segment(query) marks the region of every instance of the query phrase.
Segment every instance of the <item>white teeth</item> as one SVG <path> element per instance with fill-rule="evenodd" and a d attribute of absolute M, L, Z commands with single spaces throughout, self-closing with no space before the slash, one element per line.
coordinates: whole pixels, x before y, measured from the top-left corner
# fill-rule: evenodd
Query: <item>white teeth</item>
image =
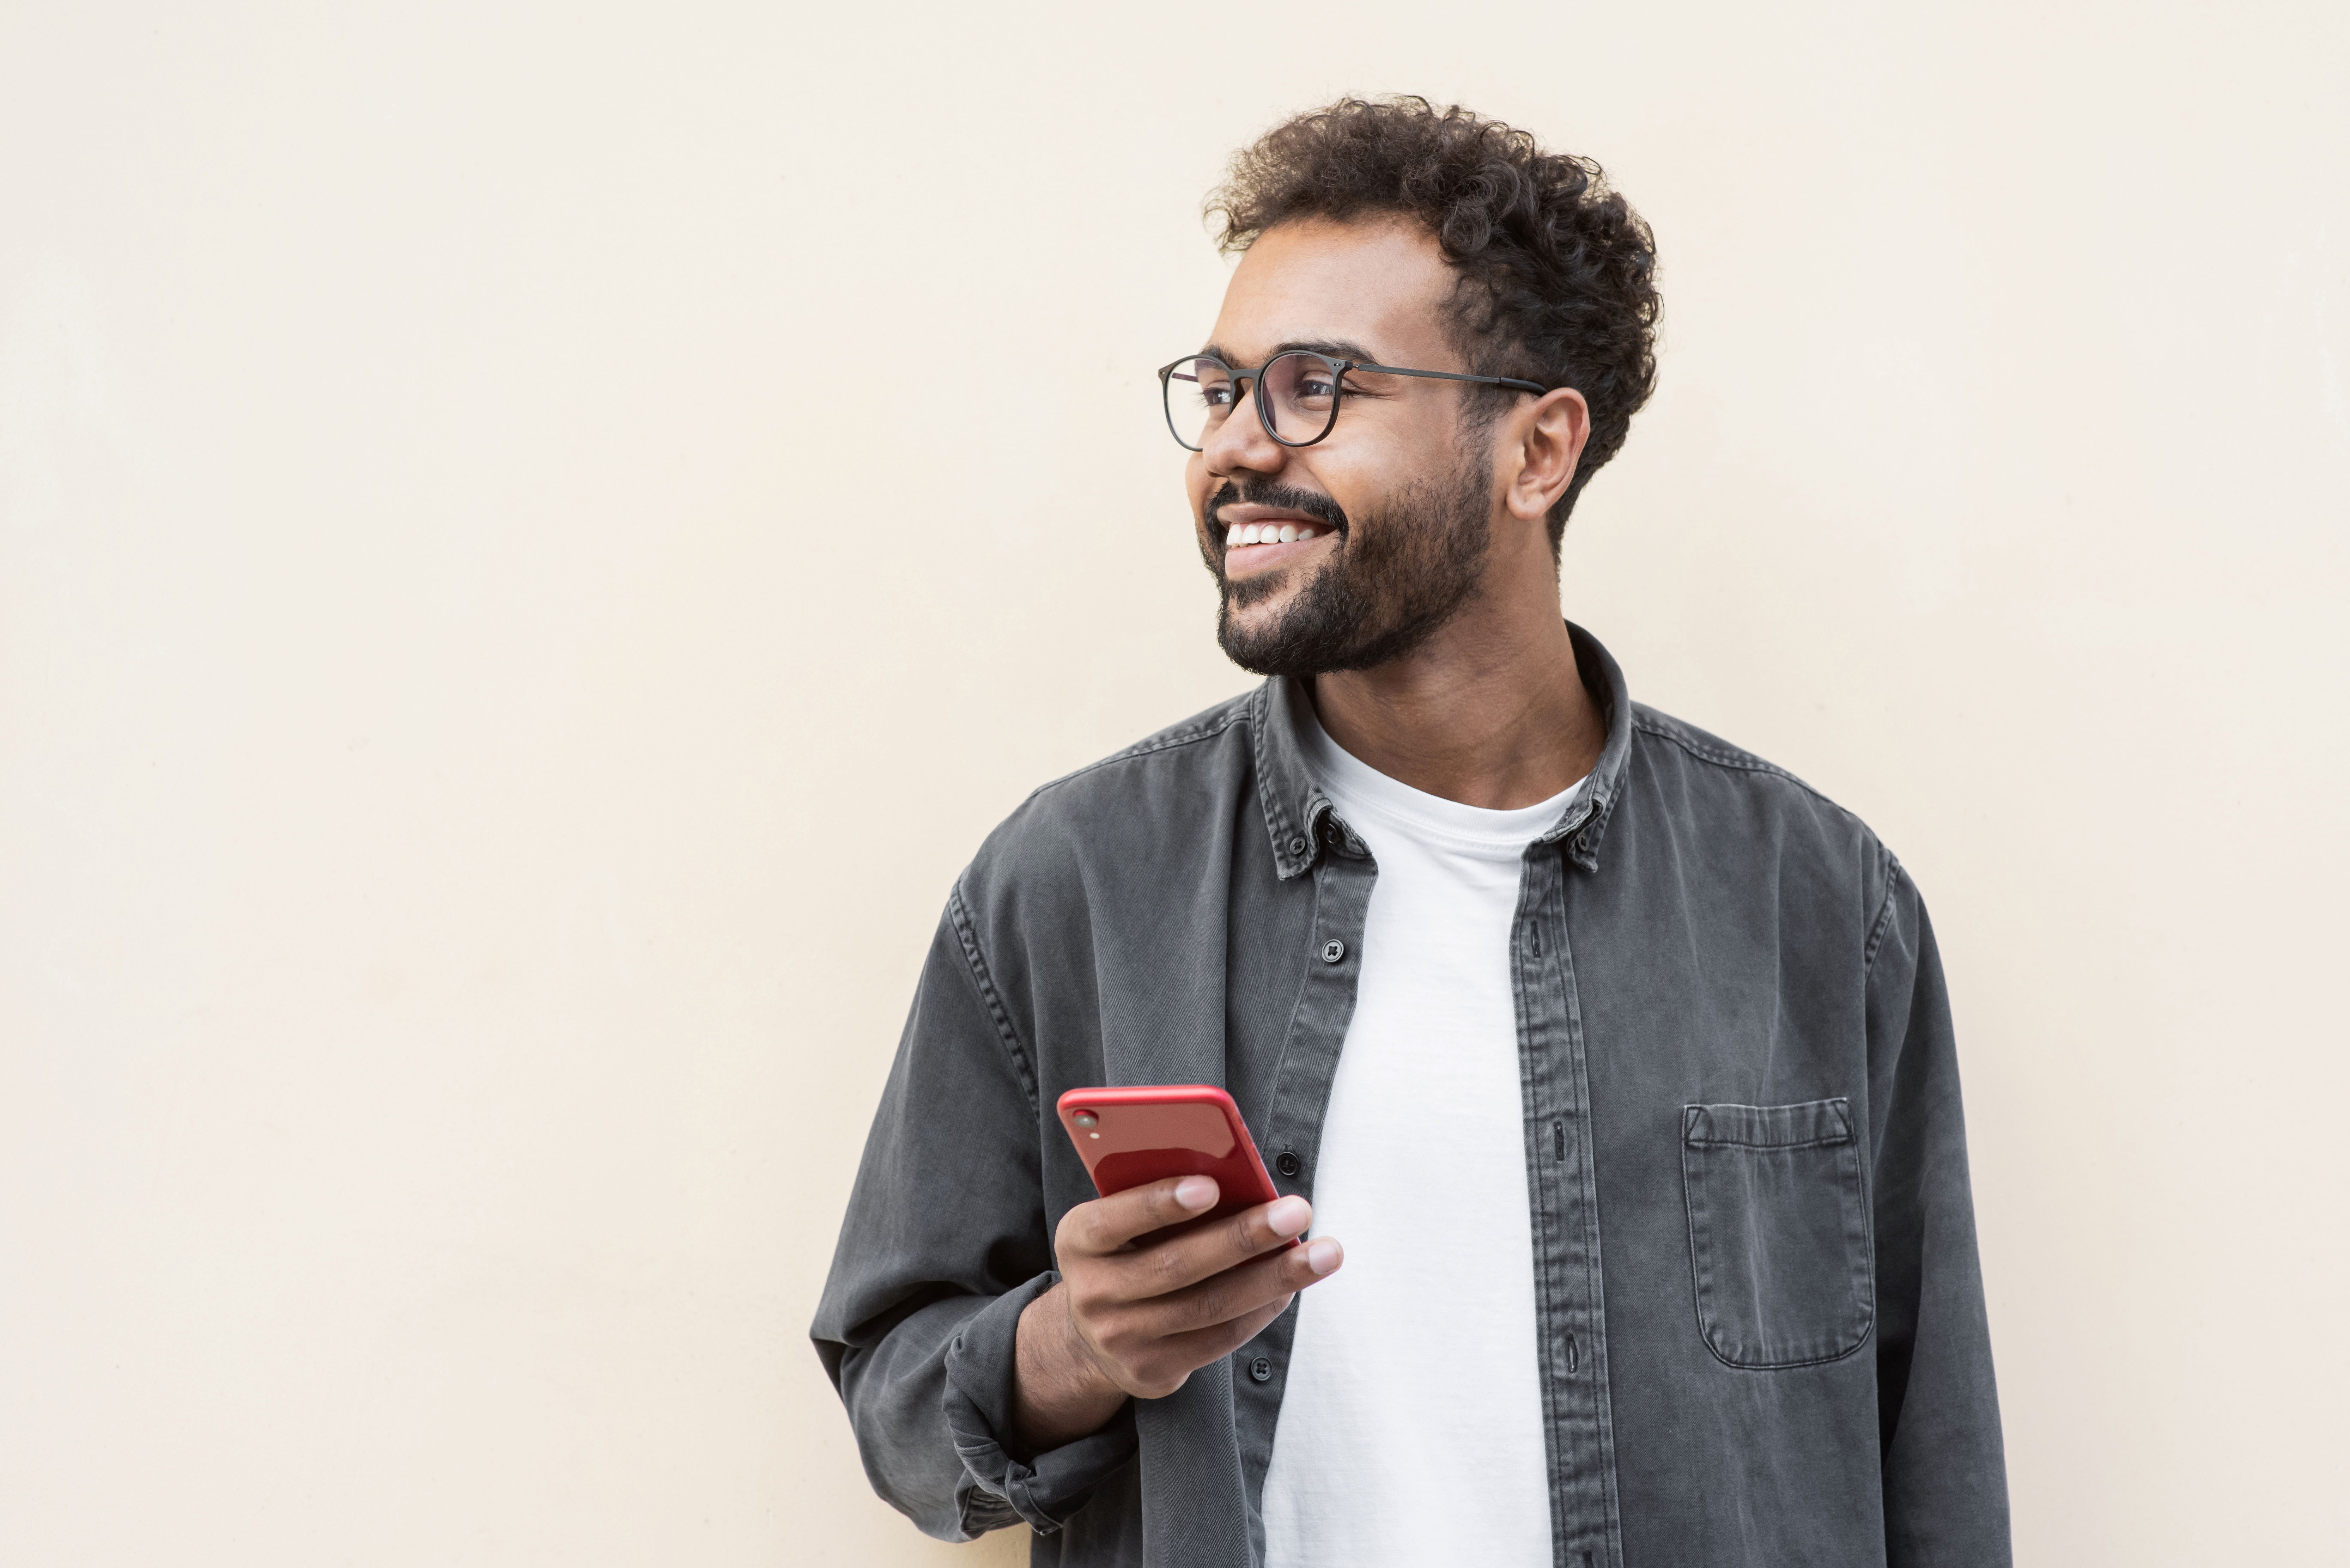
<path fill-rule="evenodd" d="M 1288 523 L 1277 524 L 1266 523 L 1229 525 L 1225 540 L 1228 548 L 1262 544 L 1287 543 L 1315 539 L 1321 530 L 1315 524 Z"/>

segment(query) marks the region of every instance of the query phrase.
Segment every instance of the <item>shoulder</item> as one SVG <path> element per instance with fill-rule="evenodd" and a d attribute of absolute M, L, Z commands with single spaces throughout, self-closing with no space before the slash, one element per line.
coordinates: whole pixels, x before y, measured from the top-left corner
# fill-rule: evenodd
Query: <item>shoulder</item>
<path fill-rule="evenodd" d="M 1642 805 L 1695 833 L 1764 849 L 1782 863 L 1794 857 L 1838 880 L 1849 877 L 1872 887 L 1880 898 L 1898 873 L 1898 861 L 1860 817 L 1788 770 L 1682 720 L 1635 702 L 1631 718 L 1633 765 L 1625 783 L 1627 794 L 1646 797 Z"/>
<path fill-rule="evenodd" d="M 1150 735 L 1121 750 L 1037 787 L 1013 815 L 1080 812 L 1104 800 L 1123 807 L 1134 792 L 1204 772 L 1223 771 L 1250 757 L 1261 689 L 1253 689 Z"/>
<path fill-rule="evenodd" d="M 1188 842 L 1196 854 L 1214 821 L 1229 819 L 1233 803 L 1249 787 L 1254 773 L 1254 729 L 1263 707 L 1257 690 L 1236 696 L 1038 787 L 990 834 L 962 878 L 967 900 L 993 902 L 985 896 L 1015 884 L 1048 884 L 1114 865 L 1161 867 Z"/>
<path fill-rule="evenodd" d="M 1799 805 L 1807 802 L 1857 824 L 1859 819 L 1788 770 L 1684 721 L 1641 703 L 1632 704 L 1631 728 L 1635 753 L 1648 768 L 1661 767 L 1736 787 L 1755 790 L 1764 796 Z"/>

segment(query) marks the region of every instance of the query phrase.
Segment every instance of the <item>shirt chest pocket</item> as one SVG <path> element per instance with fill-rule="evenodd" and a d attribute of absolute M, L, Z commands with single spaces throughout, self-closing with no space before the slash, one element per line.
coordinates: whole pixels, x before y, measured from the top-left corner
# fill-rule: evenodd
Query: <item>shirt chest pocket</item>
<path fill-rule="evenodd" d="M 1870 1229 L 1859 1155 L 1847 1100 L 1837 1098 L 1787 1106 L 1693 1105 L 1683 1107 L 1682 1160 L 1697 1314 L 1700 1331 L 1713 1355 L 1731 1366 L 1747 1369 L 1787 1368 L 1838 1359 L 1860 1347 L 1875 1319 Z"/>

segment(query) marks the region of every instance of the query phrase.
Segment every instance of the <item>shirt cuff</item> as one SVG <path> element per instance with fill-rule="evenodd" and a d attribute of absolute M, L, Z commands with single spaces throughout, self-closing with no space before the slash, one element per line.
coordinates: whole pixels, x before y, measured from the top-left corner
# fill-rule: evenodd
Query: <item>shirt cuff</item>
<path fill-rule="evenodd" d="M 1011 1443 L 1018 1321 L 1026 1305 L 1059 1281 L 1058 1273 L 1047 1272 L 993 1301 L 965 1323 L 945 1354 L 944 1414 L 966 1475 L 955 1493 L 965 1534 L 972 1536 L 1022 1521 L 1042 1535 L 1057 1532 L 1107 1476 L 1131 1459 L 1137 1448 L 1130 1401 L 1099 1431 L 1025 1459 L 1015 1457 Z"/>

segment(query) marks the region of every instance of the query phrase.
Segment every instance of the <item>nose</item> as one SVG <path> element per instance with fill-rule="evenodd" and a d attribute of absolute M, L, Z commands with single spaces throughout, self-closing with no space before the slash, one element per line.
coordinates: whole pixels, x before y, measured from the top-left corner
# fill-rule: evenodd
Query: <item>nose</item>
<path fill-rule="evenodd" d="M 1270 436 L 1262 421 L 1254 382 L 1251 382 L 1228 416 L 1207 435 L 1201 453 L 1208 472 L 1222 478 L 1236 472 L 1270 472 L 1278 471 L 1286 460 L 1287 449 Z"/>

